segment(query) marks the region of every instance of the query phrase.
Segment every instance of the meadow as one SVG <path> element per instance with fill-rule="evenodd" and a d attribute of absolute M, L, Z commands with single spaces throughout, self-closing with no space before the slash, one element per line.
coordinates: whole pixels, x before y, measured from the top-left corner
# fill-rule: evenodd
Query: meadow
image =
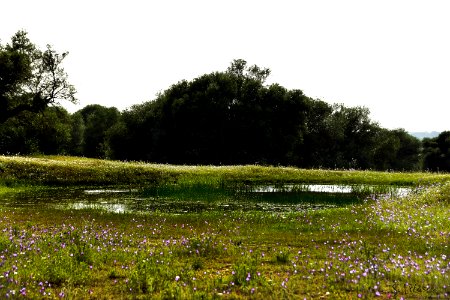
<path fill-rule="evenodd" d="M 278 299 L 399 299 L 448 298 L 450 291 L 450 174 L 405 173 L 333 170 L 302 170 L 294 168 L 250 166 L 175 166 L 66 157 L 13 157 L 1 156 L 0 161 L 0 297 L 18 299 Z M 367 194 L 358 202 L 322 209 L 306 209 L 298 211 L 219 210 L 179 213 L 157 210 L 135 213 L 116 213 L 98 209 L 63 210 L 39 207 L 10 207 L 1 204 L 11 195 L 56 188 L 70 189 L 78 186 L 101 188 L 151 188 L 178 194 L 180 203 L 187 197 L 182 191 L 206 192 L 228 190 L 255 185 L 309 184 L 310 183 L 399 186 L 409 186 L 413 191 L 404 197 L 387 193 Z"/>

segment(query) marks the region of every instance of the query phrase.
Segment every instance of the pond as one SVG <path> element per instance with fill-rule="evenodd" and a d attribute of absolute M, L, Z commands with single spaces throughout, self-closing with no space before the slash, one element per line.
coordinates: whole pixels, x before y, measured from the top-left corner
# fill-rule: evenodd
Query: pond
<path fill-rule="evenodd" d="M 328 185 L 263 185 L 259 186 L 248 186 L 235 189 L 225 189 L 202 187 L 192 187 L 188 188 L 176 187 L 159 187 L 140 189 L 52 188 L 30 192 L 25 192 L 7 195 L 2 198 L 1 205 L 7 207 L 23 207 L 41 209 L 60 209 L 64 210 L 95 209 L 118 213 L 152 212 L 156 211 L 174 213 L 185 213 L 209 211 L 231 211 L 235 210 L 252 211 L 291 212 L 346 206 L 350 204 L 361 203 L 369 196 L 392 195 L 403 196 L 410 192 L 410 188 L 398 187 L 359 186 Z"/>

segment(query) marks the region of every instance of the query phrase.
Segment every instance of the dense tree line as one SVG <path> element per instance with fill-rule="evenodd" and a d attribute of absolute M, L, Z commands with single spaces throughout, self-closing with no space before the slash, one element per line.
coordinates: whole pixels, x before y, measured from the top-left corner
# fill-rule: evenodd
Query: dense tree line
<path fill-rule="evenodd" d="M 369 109 L 362 107 L 347 107 L 341 104 L 331 105 L 321 100 L 308 97 L 300 90 L 289 90 L 277 84 L 266 85 L 265 81 L 271 70 L 254 65 L 250 66 L 243 60 L 234 60 L 226 71 L 203 75 L 190 81 L 184 80 L 173 85 L 153 100 L 120 112 L 116 108 L 97 105 L 89 105 L 71 115 L 60 106 L 50 106 L 60 100 L 76 101 L 74 87 L 70 85 L 61 64 L 67 53 L 57 54 L 49 45 L 45 51 L 38 50 L 28 39 L 26 32 L 20 31 L 12 37 L 11 44 L 0 45 L 0 154 L 33 153 L 74 155 L 125 160 L 141 160 L 161 163 L 184 164 L 254 164 L 287 165 L 310 168 L 350 168 L 388 170 L 421 170 L 450 171 L 450 132 L 443 132 L 437 138 L 420 141 L 401 129 L 389 131 L 370 120 Z"/>
<path fill-rule="evenodd" d="M 445 171 L 450 172 L 450 131 L 446 131 L 441 133 L 438 137 L 434 138 L 427 138 L 423 140 L 424 169 L 436 171 Z"/>
<path fill-rule="evenodd" d="M 248 67 L 244 61 L 237 59 L 227 71 L 206 74 L 191 81 L 181 81 L 157 96 L 155 100 L 134 106 L 122 112 L 113 107 L 89 105 L 71 115 L 61 107 L 49 107 L 40 113 L 23 112 L 0 125 L 0 153 L 23 153 L 63 154 L 124 160 L 140 160 L 162 163 L 185 164 L 255 164 L 288 165 L 310 168 L 348 168 L 390 170 L 418 170 L 423 168 L 436 171 L 449 171 L 450 132 L 444 132 L 437 138 L 420 141 L 401 129 L 389 131 L 370 120 L 368 109 L 361 107 L 347 107 L 343 105 L 331 105 L 318 99 L 309 98 L 299 90 L 289 90 L 277 84 L 265 85 L 264 80 L 270 71 L 253 66 Z"/>

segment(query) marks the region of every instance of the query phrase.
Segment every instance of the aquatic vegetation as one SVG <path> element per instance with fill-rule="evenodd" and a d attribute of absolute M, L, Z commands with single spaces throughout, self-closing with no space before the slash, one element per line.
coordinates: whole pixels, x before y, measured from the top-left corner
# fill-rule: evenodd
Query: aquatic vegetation
<path fill-rule="evenodd" d="M 300 210 L 214 209 L 174 213 L 162 209 L 131 211 L 98 209 L 94 206 L 87 206 L 76 209 L 60 209 L 48 206 L 5 206 L 6 194 L 18 192 L 17 187 L 10 188 L 4 185 L 0 207 L 0 298 L 66 299 L 121 299 L 209 299 L 213 298 L 238 299 L 252 298 L 257 299 L 373 299 L 449 298 L 450 289 L 450 182 L 445 175 L 407 175 L 415 186 L 409 194 L 384 193 L 368 196 L 362 201 L 343 201 L 341 205 L 324 206 L 319 209 L 305 207 Z M 189 184 L 183 172 L 192 176 L 193 168 L 201 174 L 212 174 L 216 167 L 187 167 L 161 166 L 162 170 L 177 169 L 178 175 L 163 175 L 159 178 L 177 179 L 179 185 L 193 188 L 180 194 L 179 205 L 200 191 L 200 198 L 229 196 L 226 189 Z M 58 174 L 79 164 L 86 168 L 90 164 L 100 164 L 104 170 L 125 167 L 122 163 L 72 159 L 56 157 L 48 160 L 61 160 L 62 166 L 47 166 L 40 170 L 59 169 Z M 138 191 L 152 195 L 156 193 L 163 198 L 180 190 L 180 186 L 162 184 L 159 188 L 149 187 Z M 12 177 L 21 167 L 6 169 L 8 159 L 3 159 L 3 179 Z M 273 193 L 262 193 L 247 201 L 269 200 Z M 45 157 L 16 164 L 45 164 Z M 271 168 L 248 167 L 256 172 L 252 180 L 264 172 Z M 248 193 L 237 193 L 238 202 L 252 196 Z M 70 197 L 74 195 L 73 189 L 58 187 Z M 86 197 L 107 197 L 101 194 L 86 193 Z M 37 189 L 27 184 L 30 177 L 24 181 L 24 189 Z M 44 196 L 48 195 L 46 190 L 35 190 Z M 322 170 L 317 170 L 317 174 L 309 176 L 317 179 Z M 373 175 L 388 178 L 392 174 Z M 286 199 L 286 207 L 294 205 Z M 67 178 L 60 182 L 74 182 Z M 110 192 L 118 191 L 114 185 Z M 241 181 L 240 187 L 249 183 Z M 223 178 L 221 174 L 213 178 Z"/>
<path fill-rule="evenodd" d="M 143 214 L 111 213 L 95 210 L 64 211 L 28 209 L 0 209 L 0 293 L 1 297 L 58 298 L 140 298 L 144 297 L 169 298 L 210 298 L 228 295 L 234 298 L 316 298 L 320 297 L 341 298 L 372 298 L 407 299 L 411 297 L 448 297 L 449 291 L 450 257 L 448 248 L 450 237 L 449 183 L 418 191 L 406 197 L 399 198 L 385 197 L 339 208 L 286 213 L 252 212 L 237 211 L 192 213 L 179 215 L 157 212 Z"/>

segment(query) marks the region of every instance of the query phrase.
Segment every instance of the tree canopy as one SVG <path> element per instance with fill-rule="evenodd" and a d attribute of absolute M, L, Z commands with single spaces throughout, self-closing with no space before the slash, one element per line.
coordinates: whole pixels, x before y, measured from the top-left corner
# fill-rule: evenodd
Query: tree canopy
<path fill-rule="evenodd" d="M 74 103 L 76 102 L 74 86 L 69 83 L 67 75 L 62 67 L 62 62 L 68 53 L 66 52 L 59 54 L 48 45 L 45 50 L 40 50 L 29 40 L 25 31 L 18 31 L 11 39 L 11 43 L 4 45 L 0 44 L 0 123 L 4 123 L 9 119 L 25 111 L 32 112 L 42 112 L 49 104 L 53 104 L 60 100 L 67 100 Z"/>
<path fill-rule="evenodd" d="M 0 153 L 22 153 L 67 154 L 91 157 L 179 164 L 255 164 L 288 165 L 307 168 L 344 168 L 390 170 L 418 170 L 449 171 L 449 132 L 444 132 L 437 138 L 420 141 L 402 129 L 390 130 L 381 127 L 370 119 L 370 111 L 364 107 L 347 107 L 342 104 L 331 105 L 324 101 L 308 97 L 299 89 L 289 90 L 278 84 L 265 85 L 270 69 L 248 64 L 244 59 L 235 59 L 225 71 L 202 75 L 190 81 L 184 80 L 172 85 L 154 99 L 121 112 L 114 107 L 104 107 L 100 105 L 89 105 L 72 114 L 57 106 L 50 106 L 61 100 L 75 102 L 75 88 L 71 85 L 61 65 L 67 53 L 58 54 L 49 45 L 45 51 L 38 50 L 28 39 L 26 32 L 20 31 L 14 35 L 10 44 L 0 46 Z"/>
<path fill-rule="evenodd" d="M 424 167 L 426 170 L 437 171 L 443 171 L 450 172 L 450 131 L 445 131 L 440 133 L 438 137 L 434 138 L 427 138 L 423 140 L 424 148 Z"/>
<path fill-rule="evenodd" d="M 254 65 L 249 67 L 244 59 L 233 60 L 228 70 L 203 75 L 190 81 L 180 81 L 162 93 L 154 100 L 135 106 L 122 113 L 121 121 L 112 128 L 109 137 L 112 158 L 125 160 L 145 160 L 163 163 L 186 164 L 251 164 L 292 165 L 302 167 L 389 169 L 411 170 L 420 168 L 420 141 L 401 130 L 393 131 L 381 128 L 378 124 L 370 120 L 368 109 L 363 107 L 346 107 L 342 104 L 332 105 L 320 100 L 307 97 L 301 90 L 289 90 L 277 84 L 263 85 L 271 70 Z"/>

